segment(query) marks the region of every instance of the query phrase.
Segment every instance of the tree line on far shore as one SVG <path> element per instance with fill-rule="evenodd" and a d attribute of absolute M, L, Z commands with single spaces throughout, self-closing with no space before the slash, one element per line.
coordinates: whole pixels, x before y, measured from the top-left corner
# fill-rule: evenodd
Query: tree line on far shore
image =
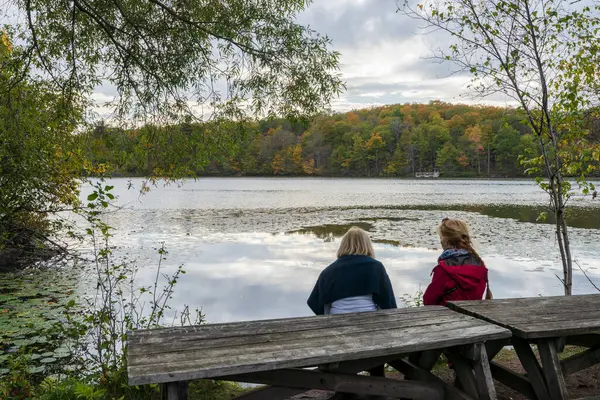
<path fill-rule="evenodd" d="M 318 116 L 309 121 L 293 121 L 285 119 L 273 119 L 248 122 L 241 124 L 229 121 L 191 122 L 159 126 L 150 124 L 134 129 L 126 129 L 111 127 L 102 122 L 78 137 L 86 158 L 97 165 L 102 163 L 112 176 L 172 175 L 176 167 L 179 174 L 190 176 L 215 175 L 303 176 L 408 177 L 416 173 L 438 169 L 443 177 L 519 177 L 527 174 L 520 160 L 539 156 L 539 147 L 519 109 L 487 106 L 471 106 L 433 101 L 428 104 L 398 104 Z M 589 142 L 594 146 L 600 146 L 600 122 L 589 120 Z M 204 157 L 207 146 L 211 148 L 213 156 L 210 160 Z M 228 143 L 227 148 L 220 151 L 220 143 Z M 231 152 L 232 142 L 236 150 Z"/>

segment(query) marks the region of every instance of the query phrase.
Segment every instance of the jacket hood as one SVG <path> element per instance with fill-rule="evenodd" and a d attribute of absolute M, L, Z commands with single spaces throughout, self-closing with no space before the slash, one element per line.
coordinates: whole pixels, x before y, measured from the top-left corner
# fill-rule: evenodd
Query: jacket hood
<path fill-rule="evenodd" d="M 444 270 L 463 290 L 474 290 L 481 286 L 482 281 L 487 282 L 488 271 L 486 267 L 479 265 L 470 264 L 450 266 L 443 260 L 440 260 L 438 266 Z"/>
<path fill-rule="evenodd" d="M 438 260 L 440 260 L 458 257 L 459 256 L 463 256 L 471 254 L 466 250 L 464 249 L 457 249 L 452 248 L 452 249 L 445 249 L 439 257 Z"/>

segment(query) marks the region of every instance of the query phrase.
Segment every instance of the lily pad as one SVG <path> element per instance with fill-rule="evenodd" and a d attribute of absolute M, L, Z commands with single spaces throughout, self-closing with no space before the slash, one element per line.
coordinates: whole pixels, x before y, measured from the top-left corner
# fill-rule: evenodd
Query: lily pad
<path fill-rule="evenodd" d="M 28 372 L 31 374 L 35 374 L 44 372 L 45 368 L 46 367 L 40 366 L 31 366 L 28 368 Z"/>
<path fill-rule="evenodd" d="M 70 356 L 71 354 L 71 352 L 66 348 L 63 347 L 56 349 L 53 354 L 54 357 L 59 358 L 65 358 Z"/>

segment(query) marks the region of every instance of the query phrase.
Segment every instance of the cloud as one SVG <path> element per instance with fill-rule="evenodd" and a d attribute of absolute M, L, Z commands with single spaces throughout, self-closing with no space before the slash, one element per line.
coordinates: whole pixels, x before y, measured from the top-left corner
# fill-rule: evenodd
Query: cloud
<path fill-rule="evenodd" d="M 341 72 L 348 90 L 332 103 L 332 108 L 337 111 L 346 111 L 350 109 L 398 103 L 424 103 L 434 100 L 472 104 L 481 103 L 506 106 L 513 103 L 501 95 L 483 99 L 472 97 L 467 86 L 470 81 L 469 74 L 458 74 L 452 64 L 440 62 L 431 58 L 434 49 L 443 48 L 448 44 L 449 38 L 438 31 L 422 35 L 417 21 L 398 14 L 396 0 L 329 0 L 313 3 L 298 17 L 300 22 L 331 38 L 333 48 L 341 53 Z"/>

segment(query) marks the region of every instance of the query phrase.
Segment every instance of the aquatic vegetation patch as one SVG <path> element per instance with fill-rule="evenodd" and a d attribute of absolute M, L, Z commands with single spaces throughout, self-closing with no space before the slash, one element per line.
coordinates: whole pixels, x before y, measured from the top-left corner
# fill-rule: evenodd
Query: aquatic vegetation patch
<path fill-rule="evenodd" d="M 0 375 L 7 373 L 9 360 L 17 354 L 28 359 L 31 373 L 38 373 L 50 370 L 57 364 L 66 362 L 70 355 L 69 349 L 63 346 L 62 335 L 54 328 L 62 321 L 67 303 L 76 297 L 76 290 L 78 271 L 74 268 L 67 270 L 48 270 L 42 269 L 16 273 L 7 273 L 0 275 Z"/>
<path fill-rule="evenodd" d="M 357 222 L 346 224 L 326 224 L 322 225 L 305 227 L 287 232 L 289 234 L 311 234 L 316 236 L 321 239 L 328 241 L 341 237 L 352 227 L 358 227 L 366 231 L 372 231 L 375 226 L 371 223 L 359 221 Z"/>

